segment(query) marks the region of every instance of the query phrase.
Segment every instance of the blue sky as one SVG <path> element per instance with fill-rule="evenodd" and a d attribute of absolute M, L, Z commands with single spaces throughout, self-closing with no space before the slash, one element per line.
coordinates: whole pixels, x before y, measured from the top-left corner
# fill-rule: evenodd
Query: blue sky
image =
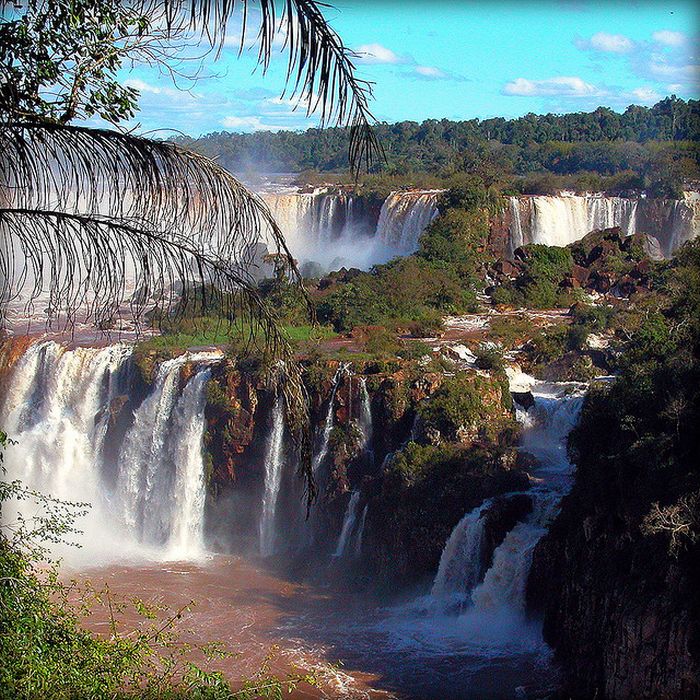
<path fill-rule="evenodd" d="M 603 104 L 620 111 L 632 103 L 650 105 L 672 92 L 683 98 L 698 98 L 700 80 L 699 36 L 700 14 L 695 2 L 562 0 L 506 2 L 427 0 L 416 2 L 409 0 L 334 0 L 325 14 L 347 45 L 362 54 L 357 63 L 359 76 L 375 83 L 372 110 L 378 119 L 392 122 L 406 119 L 515 117 L 528 113 L 587 111 Z M 141 90 L 141 110 L 134 124 L 142 131 L 171 128 L 194 136 L 213 131 L 242 131 L 300 129 L 316 124 L 286 99 L 279 99 L 287 65 L 283 53 L 275 57 L 266 76 L 255 70 L 255 57 L 250 51 L 238 58 L 237 29 L 233 26 L 219 61 L 206 60 L 202 77 L 186 91 L 174 89 L 171 79 L 146 66 L 121 71 L 120 80 Z"/>

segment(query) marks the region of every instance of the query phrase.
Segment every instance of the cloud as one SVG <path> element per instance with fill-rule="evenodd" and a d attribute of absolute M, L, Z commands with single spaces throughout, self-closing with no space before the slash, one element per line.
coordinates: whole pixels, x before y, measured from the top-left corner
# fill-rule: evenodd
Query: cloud
<path fill-rule="evenodd" d="M 678 47 L 684 45 L 687 39 L 686 35 L 681 32 L 679 32 L 668 30 L 660 30 L 652 33 L 652 39 L 657 43 L 665 46 L 674 47 Z"/>
<path fill-rule="evenodd" d="M 579 97 L 590 97 L 602 94 L 598 88 L 578 77 L 572 76 L 561 76 L 542 80 L 531 80 L 523 78 L 518 78 L 506 84 L 502 90 L 502 94 L 513 96 L 556 96 Z"/>
<path fill-rule="evenodd" d="M 436 67 L 430 66 L 417 66 L 414 68 L 414 72 L 423 77 L 429 79 L 445 79 L 449 77 L 447 73 Z"/>
<path fill-rule="evenodd" d="M 577 38 L 574 42 L 579 49 L 596 51 L 600 52 L 622 54 L 630 52 L 634 47 L 634 42 L 629 38 L 621 34 L 612 34 L 605 32 L 599 32 L 586 39 Z"/>
<path fill-rule="evenodd" d="M 257 116 L 226 116 L 221 122 L 222 126 L 242 132 L 267 131 L 274 131 L 293 130 L 300 127 L 297 125 L 271 124 L 264 122 L 262 118 Z"/>
<path fill-rule="evenodd" d="M 182 94 L 186 91 L 181 91 L 171 87 L 163 87 L 152 85 L 141 79 L 137 78 L 129 78 L 123 82 L 125 87 L 129 87 L 137 90 L 141 93 L 145 93 L 157 95 L 166 95 L 173 96 Z"/>
<path fill-rule="evenodd" d="M 629 92 L 629 97 L 633 98 L 636 101 L 643 104 L 652 104 L 657 102 L 662 99 L 662 95 L 652 88 L 647 86 L 643 87 L 639 87 L 634 89 Z"/>
<path fill-rule="evenodd" d="M 412 59 L 406 55 L 399 55 L 390 49 L 378 43 L 372 43 L 359 46 L 353 49 L 358 56 L 357 61 L 366 64 L 402 64 L 411 63 Z"/>

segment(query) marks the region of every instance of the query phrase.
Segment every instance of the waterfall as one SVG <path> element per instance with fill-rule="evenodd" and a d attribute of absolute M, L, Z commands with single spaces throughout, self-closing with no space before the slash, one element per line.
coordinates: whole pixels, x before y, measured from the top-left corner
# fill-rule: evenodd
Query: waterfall
<path fill-rule="evenodd" d="M 209 363 L 221 359 L 218 353 L 187 353 L 160 364 L 152 391 L 135 413 L 133 423 L 125 436 L 119 458 L 117 493 L 121 505 L 123 520 L 142 542 L 160 547 L 184 558 L 201 554 L 201 534 L 204 500 L 204 468 L 201 449 L 204 421 L 203 413 L 208 373 L 200 368 L 180 392 L 179 387 L 182 367 L 188 363 Z M 185 483 L 195 491 L 187 497 L 177 492 Z M 186 504 L 187 514 L 179 511 Z M 193 450 L 193 443 L 200 448 Z"/>
<path fill-rule="evenodd" d="M 366 520 L 368 509 L 369 504 L 366 504 L 363 510 L 360 522 L 357 532 L 354 549 L 354 554 L 357 559 L 361 556 L 364 532 Z"/>
<path fill-rule="evenodd" d="M 260 556 L 270 556 L 274 554 L 275 544 L 275 521 L 277 504 L 281 482 L 283 460 L 284 414 L 282 398 L 278 395 L 273 408 L 273 423 L 268 445 L 265 461 L 265 478 L 261 517 L 259 526 L 260 542 Z"/>
<path fill-rule="evenodd" d="M 548 524 L 555 515 L 561 500 L 571 486 L 573 468 L 567 456 L 567 436 L 577 422 L 584 397 L 583 385 L 572 383 L 551 383 L 534 381 L 531 386 L 535 405 L 527 412 L 518 410 L 518 417 L 524 428 L 521 448 L 535 456 L 541 465 L 533 471 L 538 483 L 529 492 L 533 499 L 533 510 L 526 520 L 516 525 L 506 536 L 493 555 L 493 562 L 483 581 L 472 593 L 472 600 L 477 611 L 510 609 L 523 612 L 525 605 L 525 588 L 535 545 L 546 532 Z"/>
<path fill-rule="evenodd" d="M 330 436 L 334 425 L 334 405 L 336 393 L 342 376 L 348 373 L 350 365 L 347 363 L 341 363 L 338 368 L 333 378 L 332 389 L 321 437 L 320 447 L 313 460 L 312 465 L 314 475 L 316 474 L 327 455 L 329 447 Z"/>
<path fill-rule="evenodd" d="M 478 582 L 482 573 L 482 554 L 484 534 L 484 516 L 491 502 L 487 501 L 466 514 L 454 529 L 451 534 L 442 553 L 437 574 L 434 580 L 430 596 L 442 598 L 451 597 L 462 599 L 469 595 Z"/>
<path fill-rule="evenodd" d="M 379 214 L 362 197 L 342 192 L 328 193 L 325 188 L 311 193 L 266 193 L 262 195 L 279 225 L 292 252 L 298 260 L 318 262 L 325 270 L 336 269 L 342 266 L 366 269 L 377 263 L 385 262 L 396 255 L 406 255 L 416 250 L 420 234 L 438 213 L 436 203 L 440 191 L 405 191 L 391 193 L 382 204 Z"/>
<path fill-rule="evenodd" d="M 8 480 L 19 479 L 25 486 L 58 499 L 91 504 L 90 512 L 77 523 L 87 533 L 102 538 L 101 542 L 86 541 L 88 551 L 96 544 L 97 552 L 85 552 L 88 559 L 120 545 L 120 533 L 104 525 L 109 513 L 109 505 L 101 487 L 101 461 L 109 417 L 109 405 L 117 393 L 121 372 L 130 355 L 130 349 L 122 344 L 100 349 L 79 348 L 70 352 L 54 342 L 34 343 L 17 362 L 8 380 L 0 424 L 15 443 L 7 447 L 5 458 Z M 35 515 L 28 504 L 20 503 L 7 509 L 3 514 L 20 512 L 29 520 Z M 58 554 L 71 554 L 71 549 L 58 548 Z M 75 555 L 82 553 L 73 549 Z"/>
<path fill-rule="evenodd" d="M 533 509 L 530 515 L 511 530 L 494 552 L 492 564 L 483 576 L 481 560 L 484 516 L 492 502 L 486 501 L 465 515 L 452 532 L 443 551 L 431 595 L 438 598 L 456 597 L 463 601 L 470 594 L 471 607 L 462 614 L 471 617 L 493 613 L 515 620 L 514 616 L 524 611 L 525 588 L 535 545 L 545 533 L 548 524 L 555 515 L 562 497 L 568 492 L 572 481 L 572 466 L 568 459 L 566 445 L 568 434 L 577 422 L 584 395 L 584 385 L 573 383 L 546 383 L 527 377 L 534 399 L 534 406 L 528 411 L 518 410 L 517 415 L 524 428 L 521 448 L 534 455 L 540 463 L 533 473 L 537 483 L 528 493 L 533 500 Z M 519 389 L 526 376 L 512 370 L 509 374 Z"/>
<path fill-rule="evenodd" d="M 386 244 L 407 254 L 417 250 L 419 236 L 437 215 L 436 199 L 440 191 L 427 191 L 425 192 L 395 192 L 390 194 L 384 202 L 381 209 L 377 229 L 377 237 Z"/>
<path fill-rule="evenodd" d="M 564 246 L 579 240 L 592 231 L 619 226 L 626 236 L 639 232 L 649 234 L 658 240 L 664 255 L 669 256 L 684 242 L 700 234 L 700 197 L 695 193 L 685 193 L 682 200 L 660 200 L 645 198 L 636 199 L 604 196 L 599 194 L 576 196 L 569 193 L 562 193 L 556 196 L 525 196 L 509 198 L 510 220 L 510 254 L 519 246 L 529 243 Z"/>
<path fill-rule="evenodd" d="M 333 556 L 336 557 L 342 557 L 345 552 L 357 518 L 357 510 L 360 494 L 359 490 L 355 490 L 351 494 L 346 511 L 343 522 L 340 535 Z"/>
<path fill-rule="evenodd" d="M 17 444 L 9 447 L 6 456 L 8 475 L 41 492 L 65 500 L 91 503 L 90 512 L 77 524 L 86 534 L 82 550 L 58 548 L 58 552 L 73 560 L 94 563 L 126 555 L 144 555 L 179 559 L 197 556 L 202 553 L 205 486 L 202 447 L 208 365 L 221 357 L 214 353 L 187 354 L 162 364 L 148 395 L 134 413 L 133 420 L 116 452 L 116 462 L 112 464 L 104 450 L 116 400 L 128 393 L 132 347 L 121 344 L 100 348 L 77 348 L 70 351 L 53 342 L 33 344 L 16 363 L 9 376 L 1 417 L 2 425 Z M 180 389 L 180 369 L 187 362 L 196 363 L 194 373 Z"/>
<path fill-rule="evenodd" d="M 365 377 L 360 377 L 360 397 L 361 401 L 360 405 L 359 424 L 363 442 L 362 449 L 369 452 L 371 449 L 373 428 L 370 397 L 367 389 Z"/>

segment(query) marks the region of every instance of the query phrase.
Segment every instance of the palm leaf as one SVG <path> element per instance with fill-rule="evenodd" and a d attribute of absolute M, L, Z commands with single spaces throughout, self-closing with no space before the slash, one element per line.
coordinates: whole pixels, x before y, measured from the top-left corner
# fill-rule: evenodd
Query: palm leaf
<path fill-rule="evenodd" d="M 225 317 L 248 329 L 247 345 L 256 345 L 277 362 L 271 375 L 284 396 L 290 426 L 300 448 L 309 501 L 315 496 L 309 452 L 308 404 L 299 367 L 268 306 L 260 299 L 252 273 L 262 242 L 292 259 L 281 233 L 264 203 L 214 162 L 169 143 L 153 141 L 111 131 L 54 125 L 16 125 L 0 130 L 0 298 L 4 310 L 9 303 L 20 298 L 28 313 L 39 299 L 48 306 L 47 323 L 70 329 L 78 320 L 99 323 L 127 315 L 140 322 L 151 312 L 163 313 L 187 307 L 191 294 L 208 295 L 199 302 L 220 307 Z"/>
<path fill-rule="evenodd" d="M 383 153 L 372 127 L 374 119 L 369 108 L 372 91 L 372 84 L 357 78 L 353 61 L 357 56 L 344 45 L 338 34 L 332 29 L 321 11 L 330 5 L 313 0 L 198 0 L 140 0 L 143 8 L 164 7 L 166 25 L 178 34 L 185 23 L 218 50 L 222 47 L 230 20 L 240 11 L 242 16 L 239 50 L 244 50 L 247 35 L 254 33 L 258 48 L 258 62 L 264 72 L 268 69 L 273 53 L 275 37 L 284 26 L 284 49 L 288 52 L 287 85 L 290 98 L 306 105 L 306 115 L 319 114 L 321 127 L 334 125 L 351 127 L 349 155 L 351 166 L 356 173 L 363 167 L 368 168 L 373 161 Z M 249 6 L 257 8 L 258 13 L 250 13 Z"/>

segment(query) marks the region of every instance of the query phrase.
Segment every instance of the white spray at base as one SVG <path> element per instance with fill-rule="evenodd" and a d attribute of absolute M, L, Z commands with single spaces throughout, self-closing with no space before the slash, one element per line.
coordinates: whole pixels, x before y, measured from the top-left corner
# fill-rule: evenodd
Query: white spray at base
<path fill-rule="evenodd" d="M 8 477 L 44 494 L 68 501 L 90 503 L 89 513 L 76 524 L 85 533 L 79 540 L 81 548 L 57 546 L 54 553 L 75 564 L 97 564 L 121 558 L 143 557 L 165 559 L 196 558 L 202 554 L 205 489 L 202 450 L 206 385 L 209 375 L 208 365 L 221 357 L 214 353 L 185 354 L 161 365 L 153 387 L 134 415 L 134 420 L 124 438 L 116 465 L 107 465 L 104 450 L 114 402 L 116 398 L 133 349 L 126 345 L 68 350 L 53 341 L 31 345 L 11 371 L 0 419 L 15 443 L 8 448 L 6 456 Z M 188 362 L 196 363 L 196 370 L 180 391 L 178 385 L 181 367 Z M 25 501 L 20 507 L 25 518 L 35 516 Z M 107 478 L 111 467 L 117 467 L 115 480 Z M 11 511 L 5 510 L 3 518 L 12 517 Z"/>
<path fill-rule="evenodd" d="M 533 500 L 533 511 L 512 529 L 494 552 L 491 566 L 484 573 L 482 552 L 484 516 L 492 502 L 488 500 L 466 514 L 454 529 L 446 544 L 430 594 L 396 610 L 392 623 L 392 644 L 414 648 L 418 643 L 424 651 L 432 649 L 437 653 L 453 652 L 491 659 L 530 653 L 548 659 L 549 651 L 542 638 L 540 623 L 525 615 L 525 589 L 535 546 L 547 530 L 573 480 L 573 467 L 568 459 L 566 445 L 568 434 L 577 422 L 584 397 L 585 385 L 576 383 L 545 383 L 523 374 L 509 371 L 511 390 L 523 391 L 523 385 L 532 391 L 534 406 L 528 411 L 517 408 L 517 415 L 524 428 L 521 449 L 533 454 L 541 464 L 532 471 L 533 486 L 527 493 Z"/>

